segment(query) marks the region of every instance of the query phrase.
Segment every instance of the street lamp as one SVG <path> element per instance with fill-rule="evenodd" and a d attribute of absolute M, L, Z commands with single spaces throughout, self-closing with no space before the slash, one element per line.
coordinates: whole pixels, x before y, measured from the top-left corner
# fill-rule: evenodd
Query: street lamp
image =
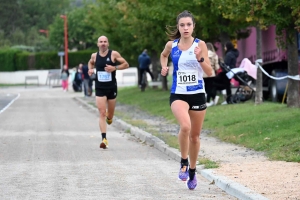
<path fill-rule="evenodd" d="M 68 16 L 64 15 L 59 16 L 64 19 L 64 42 L 65 46 L 64 44 L 65 56 L 65 64 L 67 67 L 68 69 L 68 37 L 67 22 L 67 17 Z"/>
<path fill-rule="evenodd" d="M 47 38 L 48 38 L 48 32 L 49 34 L 48 30 L 40 29 L 39 32 L 41 33 L 45 33 Z"/>

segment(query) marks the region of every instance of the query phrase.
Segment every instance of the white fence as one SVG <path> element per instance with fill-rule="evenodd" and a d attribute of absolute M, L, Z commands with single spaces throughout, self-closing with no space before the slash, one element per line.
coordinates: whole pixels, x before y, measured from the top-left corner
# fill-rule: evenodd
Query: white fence
<path fill-rule="evenodd" d="M 47 85 L 48 83 L 48 77 L 49 71 L 53 71 L 51 70 L 29 70 L 27 71 L 6 72 L 0 72 L 0 84 L 25 84 L 25 80 L 27 76 L 28 77 L 37 76 L 39 81 L 39 85 Z M 116 75 L 117 81 L 119 85 L 136 85 L 137 83 L 137 78 L 138 76 L 136 67 L 130 67 L 130 68 L 123 70 L 117 70 Z M 70 75 L 69 82 L 71 83 L 73 80 L 75 71 L 73 69 L 69 69 Z M 28 80 L 27 83 L 30 84 L 36 84 L 36 80 Z"/>

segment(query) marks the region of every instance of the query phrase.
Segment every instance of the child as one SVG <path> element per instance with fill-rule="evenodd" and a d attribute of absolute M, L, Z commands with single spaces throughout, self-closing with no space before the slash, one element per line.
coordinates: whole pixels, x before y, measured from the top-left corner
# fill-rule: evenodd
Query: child
<path fill-rule="evenodd" d="M 69 71 L 67 66 L 65 64 L 64 66 L 61 73 L 62 87 L 65 92 L 68 91 L 68 85 Z"/>

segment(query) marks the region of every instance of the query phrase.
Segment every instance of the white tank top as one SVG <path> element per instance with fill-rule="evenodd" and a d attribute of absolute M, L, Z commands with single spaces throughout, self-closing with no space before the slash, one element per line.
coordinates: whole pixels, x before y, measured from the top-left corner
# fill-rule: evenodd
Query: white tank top
<path fill-rule="evenodd" d="M 182 51 L 178 48 L 178 39 L 174 40 L 172 46 L 171 56 L 174 68 L 173 75 L 173 80 L 171 89 L 171 93 L 180 94 L 190 94 L 205 93 L 205 90 L 203 78 L 203 70 L 194 53 L 195 48 L 198 44 L 200 40 L 196 38 L 195 39 L 192 45 L 188 50 Z"/>

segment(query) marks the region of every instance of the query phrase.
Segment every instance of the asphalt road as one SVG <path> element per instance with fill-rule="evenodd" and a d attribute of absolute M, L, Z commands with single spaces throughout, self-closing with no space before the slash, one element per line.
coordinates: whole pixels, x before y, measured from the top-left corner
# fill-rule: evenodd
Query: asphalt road
<path fill-rule="evenodd" d="M 198 174 L 198 187 L 193 191 L 188 190 L 183 182 L 177 180 L 177 175 L 179 168 L 179 163 L 154 148 L 140 142 L 134 137 L 113 126 L 109 126 L 107 135 L 109 143 L 109 149 L 104 150 L 99 148 L 101 136 L 99 132 L 97 116 L 73 100 L 73 97 L 82 95 L 71 92 L 65 93 L 58 88 L 51 88 L 41 87 L 28 89 L 18 88 L 0 89 L 0 199 L 140 199 L 237 199 L 227 194 Z"/>

